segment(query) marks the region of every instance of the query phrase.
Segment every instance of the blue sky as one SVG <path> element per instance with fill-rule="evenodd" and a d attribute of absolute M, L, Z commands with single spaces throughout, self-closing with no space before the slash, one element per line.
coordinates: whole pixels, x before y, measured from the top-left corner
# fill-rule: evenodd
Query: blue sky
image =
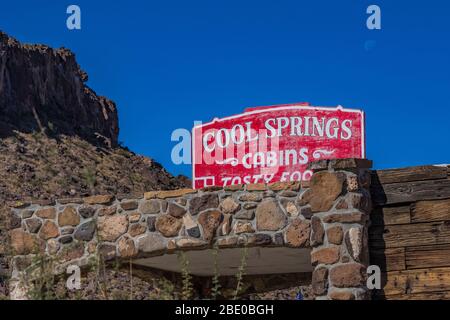
<path fill-rule="evenodd" d="M 169 140 L 175 128 L 191 128 L 194 120 L 209 121 L 213 118 L 239 113 L 246 107 L 307 101 L 313 105 L 334 106 L 340 104 L 348 108 L 360 108 L 366 111 L 367 157 L 373 160 L 375 168 L 387 168 L 426 164 L 450 163 L 450 3 L 444 0 L 416 1 L 353 1 L 252 0 L 129 1 L 25 1 L 2 1 L 0 12 L 0 29 L 24 42 L 43 43 L 56 47 L 64 46 L 74 51 L 81 66 L 89 75 L 89 84 L 98 94 L 107 96 L 117 103 L 120 117 L 120 140 L 134 151 L 154 158 L 173 173 L 190 175 L 190 165 L 175 166 L 171 161 L 170 153 L 174 143 Z M 71 4 L 79 4 L 82 14 L 82 30 L 70 31 L 66 28 L 66 7 Z M 366 29 L 366 8 L 373 3 L 381 7 L 382 30 Z"/>

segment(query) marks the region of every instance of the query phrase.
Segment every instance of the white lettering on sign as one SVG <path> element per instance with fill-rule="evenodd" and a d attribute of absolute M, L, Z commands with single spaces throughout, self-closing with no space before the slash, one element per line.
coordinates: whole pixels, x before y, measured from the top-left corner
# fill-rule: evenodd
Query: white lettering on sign
<path fill-rule="evenodd" d="M 239 124 L 234 125 L 231 129 L 222 128 L 216 131 L 211 131 L 204 134 L 203 141 L 203 149 L 208 152 L 213 152 L 217 147 L 222 148 L 228 148 L 230 144 L 237 145 L 258 140 L 262 138 L 265 139 L 276 137 L 281 137 L 285 135 L 301 137 L 303 136 L 318 137 L 326 137 L 330 139 L 338 139 L 347 140 L 352 137 L 352 133 L 351 128 L 352 124 L 352 120 L 342 120 L 335 118 L 326 119 L 325 117 L 320 118 L 314 117 L 282 117 L 278 118 L 269 118 L 264 122 L 264 126 L 267 132 L 264 136 L 257 135 L 252 127 L 252 121 L 246 122 L 245 125 Z"/>

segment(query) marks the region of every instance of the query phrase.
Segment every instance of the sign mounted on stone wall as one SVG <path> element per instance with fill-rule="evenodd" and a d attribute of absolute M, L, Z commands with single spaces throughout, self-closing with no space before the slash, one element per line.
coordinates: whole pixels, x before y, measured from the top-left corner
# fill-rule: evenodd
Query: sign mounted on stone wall
<path fill-rule="evenodd" d="M 251 108 L 246 109 L 244 113 L 220 119 L 216 118 L 211 122 L 200 125 L 193 128 L 193 185 L 195 189 L 211 186 L 228 186 L 237 184 L 266 183 L 309 180 L 312 174 L 307 168 L 308 162 L 323 159 L 348 158 L 365 158 L 364 112 L 360 110 L 345 109 L 340 106 L 335 108 L 311 106 L 305 103 Z"/>

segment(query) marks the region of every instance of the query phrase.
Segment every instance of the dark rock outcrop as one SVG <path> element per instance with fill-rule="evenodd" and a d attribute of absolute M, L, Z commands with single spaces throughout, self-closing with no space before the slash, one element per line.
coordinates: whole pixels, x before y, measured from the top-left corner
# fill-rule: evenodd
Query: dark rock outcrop
<path fill-rule="evenodd" d="M 15 130 L 27 133 L 34 132 L 44 132 L 48 135 L 55 135 L 62 134 L 70 136 L 76 135 L 95 144 L 111 146 L 117 146 L 119 132 L 117 111 L 114 102 L 104 97 L 99 96 L 85 84 L 88 77 L 75 60 L 75 55 L 69 50 L 64 48 L 54 49 L 44 45 L 34 45 L 22 44 L 0 31 L 0 137 L 8 136 Z"/>

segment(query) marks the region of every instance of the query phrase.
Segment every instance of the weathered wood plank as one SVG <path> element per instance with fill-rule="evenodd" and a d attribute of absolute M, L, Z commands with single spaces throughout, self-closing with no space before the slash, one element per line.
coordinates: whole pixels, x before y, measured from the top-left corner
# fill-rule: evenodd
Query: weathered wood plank
<path fill-rule="evenodd" d="M 371 214 L 370 219 L 372 225 L 387 225 L 406 224 L 411 222 L 410 215 L 410 206 L 395 206 L 393 207 L 381 207 L 375 208 Z"/>
<path fill-rule="evenodd" d="M 427 245 L 446 244 L 450 243 L 450 222 L 443 221 L 445 222 L 435 222 L 399 225 L 385 226 L 373 226 L 369 228 L 369 245 L 373 248 L 392 248 L 416 246 Z"/>
<path fill-rule="evenodd" d="M 393 271 L 406 270 L 405 257 L 405 248 L 393 248 L 391 249 L 374 249 L 370 250 L 370 264 L 379 266 L 382 272 Z"/>
<path fill-rule="evenodd" d="M 450 291 L 450 268 L 431 268 L 425 269 L 408 270 L 387 272 L 382 274 L 382 294 L 387 296 L 392 295 L 399 295 L 410 294 L 427 293 L 447 291 Z"/>
<path fill-rule="evenodd" d="M 428 165 L 426 166 L 417 166 L 404 168 L 394 169 L 378 170 L 372 171 L 372 178 L 375 183 L 384 184 L 407 182 L 441 179 L 447 179 L 447 167 L 437 166 Z"/>
<path fill-rule="evenodd" d="M 444 199 L 446 200 L 424 201 L 419 201 L 411 205 L 411 222 L 420 222 L 437 221 L 450 220 L 450 199 Z"/>
<path fill-rule="evenodd" d="M 445 245 L 422 246 L 418 247 L 407 247 L 405 253 L 406 269 L 416 269 L 438 267 L 450 267 L 450 245 Z"/>
<path fill-rule="evenodd" d="M 450 198 L 450 179 L 443 179 L 441 180 L 434 180 L 411 182 L 388 184 L 382 185 L 374 184 L 371 187 L 372 202 L 377 206 L 404 203 L 409 203 L 422 200 L 434 200 Z"/>
<path fill-rule="evenodd" d="M 449 300 L 450 298 L 450 291 L 443 291 L 441 292 L 434 292 L 426 293 L 410 294 L 390 295 L 386 296 L 382 294 L 377 293 L 376 291 L 372 298 L 375 300 Z"/>

